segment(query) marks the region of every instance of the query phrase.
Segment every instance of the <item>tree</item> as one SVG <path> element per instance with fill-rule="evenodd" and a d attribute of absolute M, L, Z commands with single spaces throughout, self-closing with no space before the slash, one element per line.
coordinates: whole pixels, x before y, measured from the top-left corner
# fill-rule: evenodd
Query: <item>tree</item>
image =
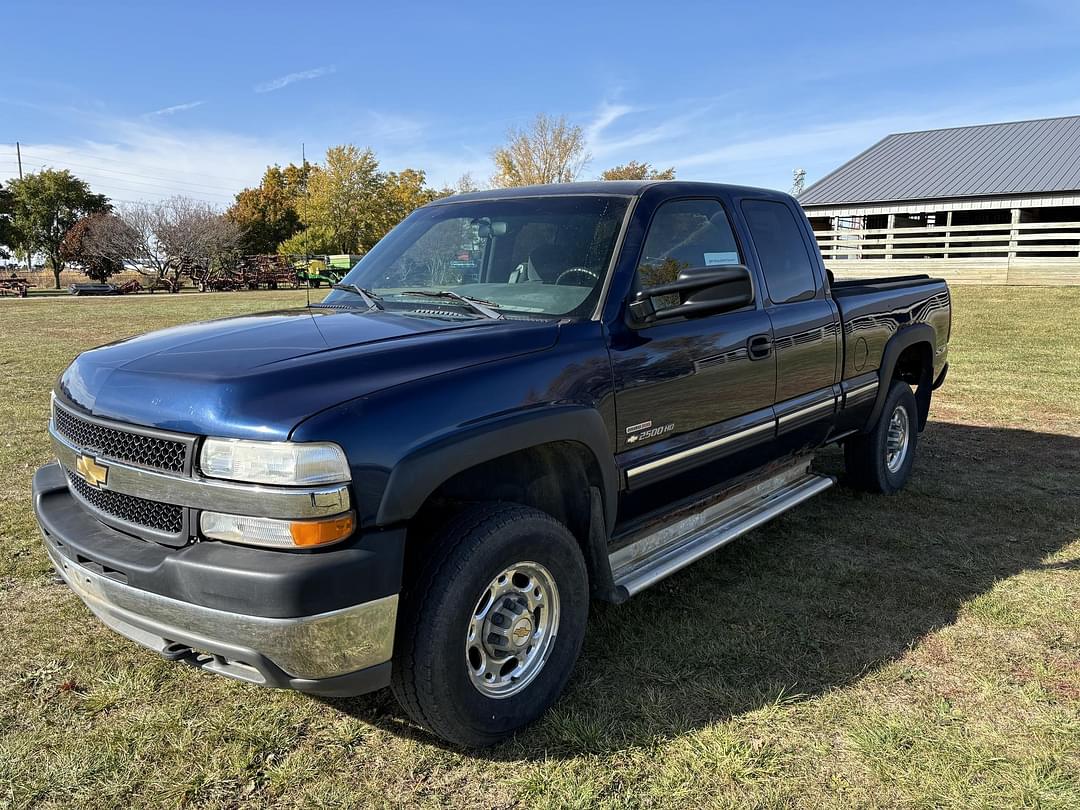
<path fill-rule="evenodd" d="M 805 190 L 805 184 L 806 170 L 802 168 L 797 168 L 793 170 L 793 176 L 792 185 L 790 191 L 790 195 L 797 197 Z"/>
<path fill-rule="evenodd" d="M 384 176 L 375 226 L 378 241 L 396 225 L 415 209 L 451 193 L 449 189 L 438 191 L 427 186 L 425 172 L 421 170 L 405 169 L 400 172 L 390 172 Z"/>
<path fill-rule="evenodd" d="M 305 256 L 331 254 L 337 252 L 335 238 L 333 234 L 319 226 L 309 226 L 280 244 L 277 250 L 279 254 Z"/>
<path fill-rule="evenodd" d="M 15 247 L 16 237 L 13 224 L 13 203 L 11 193 L 0 184 L 0 259 L 5 259 L 9 257 L 11 250 Z"/>
<path fill-rule="evenodd" d="M 297 210 L 305 228 L 280 244 L 277 251 L 285 254 L 364 253 L 415 208 L 447 194 L 449 190 L 437 191 L 427 186 L 425 172 L 413 169 L 385 173 L 381 171 L 374 153 L 370 148 L 361 150 L 351 144 L 328 149 L 325 164 L 310 176 L 306 192 L 297 202 Z"/>
<path fill-rule="evenodd" d="M 233 221 L 215 210 L 207 203 L 180 196 L 176 196 L 160 202 L 143 202 L 127 204 L 121 208 L 117 217 L 111 217 L 97 235 L 99 248 L 112 258 L 122 261 L 137 272 L 151 279 L 150 291 L 165 281 L 172 291 L 179 291 L 181 274 L 197 272 L 209 274 L 215 263 L 220 263 L 238 250 L 241 237 L 239 229 Z"/>
<path fill-rule="evenodd" d="M 378 162 L 371 148 L 360 150 L 352 144 L 328 148 L 325 164 L 309 181 L 307 193 L 298 203 L 298 211 L 305 226 L 318 229 L 333 253 L 358 253 L 370 248 L 377 240 L 371 215 L 377 204 L 382 178 L 378 170 Z"/>
<path fill-rule="evenodd" d="M 538 184 L 570 182 L 576 179 L 591 158 L 586 148 L 584 132 L 580 126 L 571 125 L 561 116 L 557 119 L 540 113 L 530 126 L 523 130 L 511 128 L 507 133 L 507 143 L 494 151 L 492 157 L 497 171 L 491 179 L 492 186 L 502 188 Z"/>
<path fill-rule="evenodd" d="M 675 170 L 673 166 L 663 170 L 654 169 L 648 162 L 640 162 L 632 160 L 628 163 L 616 166 L 602 172 L 600 179 L 605 181 L 620 180 L 675 180 Z"/>
<path fill-rule="evenodd" d="M 242 250 L 247 253 L 270 253 L 275 251 L 280 244 L 304 228 L 297 209 L 297 203 L 306 193 L 310 177 L 318 168 L 305 160 L 301 166 L 290 164 L 283 169 L 279 165 L 268 166 L 258 187 L 245 189 L 238 193 L 234 202 L 225 215 L 240 228 L 242 235 Z"/>
<path fill-rule="evenodd" d="M 471 172 L 467 172 L 461 175 L 453 187 L 449 190 L 453 193 L 467 193 L 480 190 L 480 186 L 475 181 Z"/>
<path fill-rule="evenodd" d="M 53 271 L 56 290 L 60 288 L 60 275 L 65 263 L 60 251 L 60 245 L 67 231 L 81 218 L 89 214 L 110 210 L 106 196 L 90 192 L 89 185 L 66 170 L 44 169 L 9 182 L 13 212 L 13 225 L 16 237 L 25 253 L 44 253 Z"/>
<path fill-rule="evenodd" d="M 71 227 L 65 235 L 60 246 L 60 254 L 65 262 L 79 265 L 87 276 L 94 281 L 104 282 L 113 275 L 123 270 L 123 262 L 106 250 L 102 234 L 110 227 L 109 218 L 115 216 L 108 213 L 98 212 L 82 218 Z"/>

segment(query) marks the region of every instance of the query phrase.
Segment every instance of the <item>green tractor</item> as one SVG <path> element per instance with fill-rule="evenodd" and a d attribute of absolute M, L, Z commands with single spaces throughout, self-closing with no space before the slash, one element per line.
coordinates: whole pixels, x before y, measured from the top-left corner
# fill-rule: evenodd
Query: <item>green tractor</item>
<path fill-rule="evenodd" d="M 302 284 L 307 284 L 315 288 L 320 288 L 324 283 L 330 285 L 338 282 L 360 260 L 361 256 L 354 254 L 336 254 L 331 255 L 308 257 L 297 260 L 294 264 L 297 270 L 298 281 Z"/>

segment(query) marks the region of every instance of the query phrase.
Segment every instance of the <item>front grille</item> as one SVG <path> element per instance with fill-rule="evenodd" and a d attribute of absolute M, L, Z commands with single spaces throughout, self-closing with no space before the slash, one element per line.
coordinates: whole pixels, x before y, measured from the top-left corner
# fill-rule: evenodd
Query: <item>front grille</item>
<path fill-rule="evenodd" d="M 183 442 L 125 431 L 92 422 L 64 409 L 57 404 L 54 410 L 54 423 L 56 431 L 79 450 L 98 456 L 131 463 L 138 466 L 175 473 L 184 473 L 187 461 L 188 445 Z"/>
<path fill-rule="evenodd" d="M 175 505 L 161 503 L 93 487 L 76 474 L 66 470 L 71 489 L 92 507 L 105 515 L 134 525 L 147 527 L 163 533 L 177 535 L 183 530 L 183 507 Z"/>

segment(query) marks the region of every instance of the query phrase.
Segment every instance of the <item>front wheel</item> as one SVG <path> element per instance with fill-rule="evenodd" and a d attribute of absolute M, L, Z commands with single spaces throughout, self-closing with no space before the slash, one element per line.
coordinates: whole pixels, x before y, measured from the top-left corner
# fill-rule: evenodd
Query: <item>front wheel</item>
<path fill-rule="evenodd" d="M 916 400 L 908 384 L 897 380 L 892 382 L 877 422 L 867 434 L 852 437 L 845 442 L 845 464 L 849 482 L 858 489 L 891 495 L 903 488 L 911 476 L 918 436 L 918 420 Z"/>
<path fill-rule="evenodd" d="M 565 527 L 546 513 L 516 504 L 495 503 L 470 506 L 453 517 L 433 538 L 429 554 L 403 594 L 391 687 L 400 704 L 415 722 L 455 745 L 477 747 L 494 744 L 542 715 L 564 690 L 581 647 L 588 613 L 589 588 L 586 567 L 578 543 Z"/>

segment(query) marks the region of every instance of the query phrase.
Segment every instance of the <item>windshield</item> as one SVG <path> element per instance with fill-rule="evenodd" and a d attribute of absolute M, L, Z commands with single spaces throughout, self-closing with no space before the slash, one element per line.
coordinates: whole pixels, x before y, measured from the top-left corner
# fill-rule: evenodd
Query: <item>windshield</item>
<path fill-rule="evenodd" d="M 596 305 L 629 199 L 625 197 L 569 195 L 563 196 L 488 200 L 437 205 L 414 211 L 362 258 L 341 281 L 375 293 L 388 311 L 435 310 L 476 318 L 477 314 L 451 295 L 437 298 L 415 294 L 449 291 L 490 304 L 505 316 L 587 316 Z M 334 290 L 326 303 L 346 304 L 357 297 L 345 290 Z"/>

